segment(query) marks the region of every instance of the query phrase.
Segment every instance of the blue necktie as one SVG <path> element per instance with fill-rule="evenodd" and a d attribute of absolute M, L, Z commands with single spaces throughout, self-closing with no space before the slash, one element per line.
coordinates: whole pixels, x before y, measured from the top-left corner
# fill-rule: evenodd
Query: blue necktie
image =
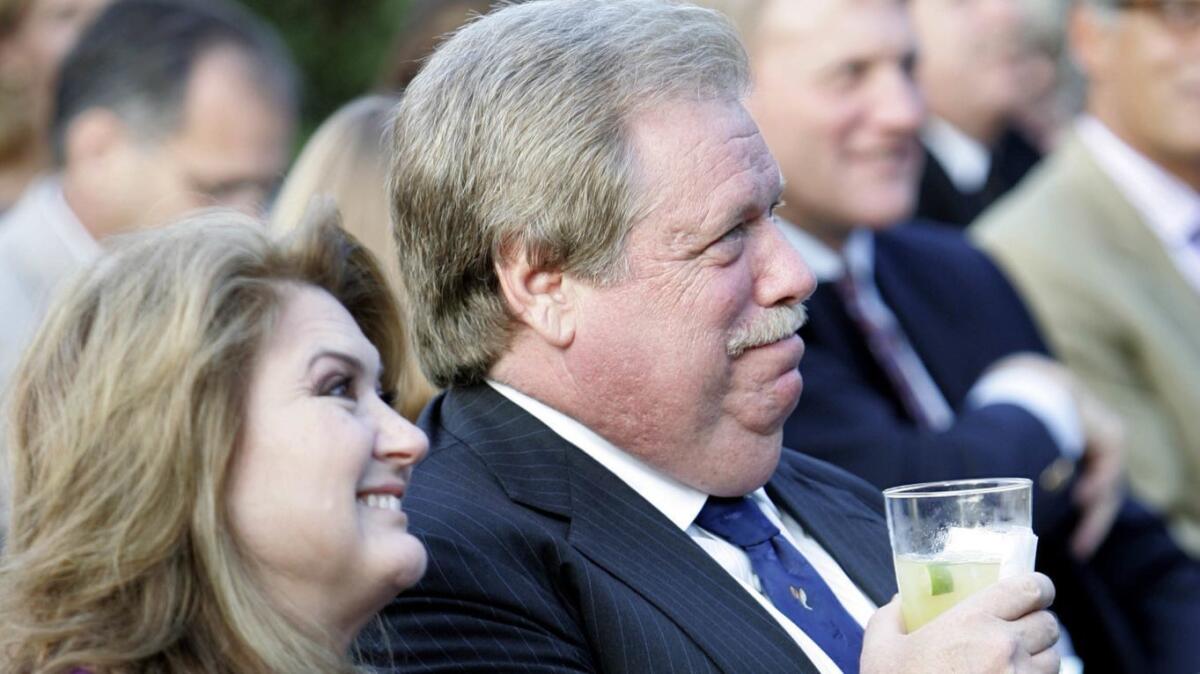
<path fill-rule="evenodd" d="M 776 608 L 787 617 L 821 648 L 844 673 L 857 674 L 862 646 L 863 629 L 847 612 L 814 568 L 763 514 L 749 498 L 725 498 L 710 496 L 694 523 L 744 550 L 767 595 Z"/>

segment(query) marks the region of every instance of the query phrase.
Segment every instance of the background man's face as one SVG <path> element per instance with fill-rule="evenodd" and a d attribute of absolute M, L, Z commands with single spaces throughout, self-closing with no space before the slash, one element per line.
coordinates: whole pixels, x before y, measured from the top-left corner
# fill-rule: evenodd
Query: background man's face
<path fill-rule="evenodd" d="M 613 284 L 583 288 L 570 362 L 574 381 L 586 383 L 593 405 L 583 422 L 623 448 L 679 480 L 709 494 L 746 494 L 766 481 L 778 462 L 782 424 L 797 403 L 801 382 L 797 367 L 803 348 L 793 323 L 738 356 L 729 355 L 728 344 L 743 326 L 803 301 L 814 289 L 814 278 L 784 239 L 770 214 L 780 195 L 779 170 L 746 110 L 732 101 L 665 105 L 636 116 L 630 126 L 637 171 L 637 192 L 649 211 L 634 225 L 626 245 L 629 276 Z"/>
<path fill-rule="evenodd" d="M 1173 26 L 1154 10 L 1128 10 L 1108 17 L 1090 14 L 1092 30 L 1075 32 L 1076 46 L 1088 76 L 1093 110 L 1131 145 L 1173 171 L 1188 167 L 1193 175 L 1200 174 L 1200 29 Z"/>
<path fill-rule="evenodd" d="M 748 106 L 774 155 L 779 159 L 787 185 L 782 215 L 823 238 L 837 239 L 856 226 L 888 227 L 912 212 L 921 154 L 915 137 L 924 113 L 912 77 L 914 40 L 903 5 L 889 0 L 775 0 L 766 8 L 758 35 L 750 38 L 755 82 Z"/>
<path fill-rule="evenodd" d="M 185 98 L 180 128 L 161 142 L 132 141 L 114 177 L 114 193 L 121 192 L 129 205 L 124 217 L 127 222 L 143 226 L 160 224 L 192 209 L 213 206 L 232 207 L 252 214 L 261 212 L 286 167 L 293 120 L 285 108 L 275 103 L 251 75 L 243 55 L 231 48 L 218 48 L 200 58 L 196 65 Z"/>
<path fill-rule="evenodd" d="M 969 132 L 978 125 L 992 125 L 1012 114 L 1023 98 L 1021 77 L 1024 23 L 1019 0 L 910 0 L 910 10 L 919 46 L 917 77 L 932 113 L 942 116 Z"/>

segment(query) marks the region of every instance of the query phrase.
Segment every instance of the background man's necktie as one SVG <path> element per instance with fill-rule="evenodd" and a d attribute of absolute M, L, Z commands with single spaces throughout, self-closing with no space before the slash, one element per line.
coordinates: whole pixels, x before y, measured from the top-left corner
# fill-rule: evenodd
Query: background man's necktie
<path fill-rule="evenodd" d="M 928 430 L 943 428 L 946 424 L 942 418 L 946 414 L 938 410 L 931 410 L 918 394 L 914 383 L 902 366 L 900 351 L 904 346 L 901 342 L 903 337 L 894 323 L 883 323 L 875 319 L 867 306 L 863 291 L 848 269 L 835 283 L 835 287 L 850 317 L 866 339 L 870 352 L 885 374 L 905 410 L 920 428 Z"/>
<path fill-rule="evenodd" d="M 858 674 L 863 634 L 862 627 L 849 615 L 828 586 L 808 561 L 781 533 L 749 498 L 723 498 L 710 496 L 695 522 L 699 526 L 739 547 L 746 552 L 766 594 L 777 609 L 794 623 L 826 653 L 844 673 Z"/>

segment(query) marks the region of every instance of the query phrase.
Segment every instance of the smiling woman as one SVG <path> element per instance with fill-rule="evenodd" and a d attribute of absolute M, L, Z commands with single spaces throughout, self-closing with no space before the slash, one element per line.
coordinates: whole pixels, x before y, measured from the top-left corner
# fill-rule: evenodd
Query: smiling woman
<path fill-rule="evenodd" d="M 213 212 L 126 239 L 61 295 L 20 368 L 13 394 L 13 511 L 10 535 L 0 568 L 0 669 L 6 672 L 63 671 L 190 671 L 352 672 L 345 654 L 354 635 L 384 603 L 423 575 L 426 550 L 408 531 L 400 504 L 415 464 L 426 453 L 426 437 L 391 408 L 392 388 L 404 366 L 398 310 L 375 260 L 328 217 L 312 217 L 281 242 L 270 239 L 260 223 L 226 212 Z"/>

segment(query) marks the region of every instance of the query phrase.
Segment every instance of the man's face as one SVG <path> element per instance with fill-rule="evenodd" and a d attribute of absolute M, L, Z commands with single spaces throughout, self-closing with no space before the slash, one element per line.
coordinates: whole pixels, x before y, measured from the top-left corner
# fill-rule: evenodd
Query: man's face
<path fill-rule="evenodd" d="M 771 215 L 782 190 L 778 168 L 751 118 L 740 104 L 732 102 L 666 104 L 635 116 L 630 125 L 639 199 L 646 208 L 625 243 L 629 274 L 618 282 L 582 288 L 575 339 L 568 350 L 568 366 L 591 402 L 580 420 L 619 446 L 684 483 L 711 494 L 741 495 L 766 482 L 778 462 L 782 424 L 797 402 L 802 382 L 797 368 L 803 349 L 796 306 L 814 290 L 814 277 L 783 238 Z"/>
<path fill-rule="evenodd" d="M 114 194 L 120 192 L 126 206 L 120 219 L 135 226 L 155 226 L 193 209 L 212 206 L 224 206 L 259 215 L 285 171 L 293 122 L 289 112 L 270 98 L 253 78 L 243 55 L 232 48 L 217 48 L 197 61 L 187 90 L 179 129 L 163 140 L 133 141 L 115 177 Z"/>
<path fill-rule="evenodd" d="M 1024 40 L 1022 33 L 1024 22 L 1019 0 L 910 0 L 910 10 L 919 46 L 917 77 L 932 113 L 945 118 L 971 134 L 982 128 L 995 128 L 1012 115 L 1023 97 L 1022 74 Z"/>
<path fill-rule="evenodd" d="M 910 215 L 920 163 L 916 134 L 924 113 L 912 79 L 914 40 L 903 5 L 891 0 L 773 0 L 764 10 L 759 34 L 752 39 L 751 59 L 756 82 L 748 106 L 773 153 L 779 159 L 787 185 L 782 215 L 827 241 L 837 242 L 856 226 L 885 227 Z"/>
<path fill-rule="evenodd" d="M 1091 29 L 1074 31 L 1075 44 L 1089 80 L 1091 109 L 1120 136 L 1134 147 L 1171 171 L 1194 180 L 1196 188 L 1200 190 L 1200 27 L 1173 24 L 1166 14 L 1152 9 L 1133 9 L 1106 16 L 1089 9 L 1082 9 L 1075 19 L 1087 21 Z"/>

